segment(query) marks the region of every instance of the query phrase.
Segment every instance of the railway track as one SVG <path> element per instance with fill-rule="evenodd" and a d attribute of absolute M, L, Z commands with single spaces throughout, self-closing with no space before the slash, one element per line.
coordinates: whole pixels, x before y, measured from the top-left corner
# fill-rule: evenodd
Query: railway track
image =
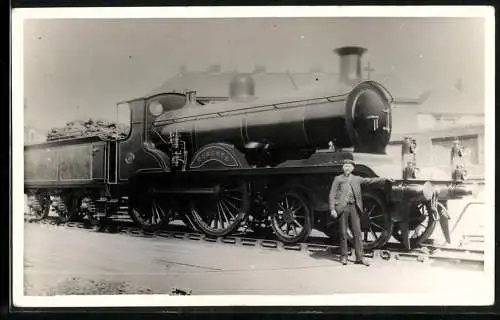
<path fill-rule="evenodd" d="M 231 236 L 221 237 L 214 237 L 193 231 L 183 225 L 177 225 L 171 224 L 155 232 L 143 230 L 125 217 L 112 219 L 110 223 L 98 231 L 85 220 L 79 221 L 62 222 L 56 217 L 50 217 L 40 220 L 35 220 L 25 216 L 25 223 L 33 223 L 52 226 L 59 228 L 70 228 L 86 229 L 90 231 L 120 234 L 134 237 L 168 239 L 183 241 L 202 242 L 224 245 L 231 245 L 247 247 L 257 247 L 277 251 L 292 251 L 309 253 L 322 252 L 338 253 L 339 247 L 333 244 L 329 238 L 311 236 L 306 243 L 286 244 L 268 236 L 263 236 L 256 233 L 235 234 Z M 449 264 L 476 269 L 484 269 L 484 250 L 476 248 L 452 247 L 429 244 L 425 244 L 408 252 L 401 244 L 389 242 L 383 249 L 365 251 L 365 257 L 387 261 L 395 260 L 400 261 L 411 261 L 419 263 L 443 264 Z M 353 250 L 349 253 L 353 255 Z"/>

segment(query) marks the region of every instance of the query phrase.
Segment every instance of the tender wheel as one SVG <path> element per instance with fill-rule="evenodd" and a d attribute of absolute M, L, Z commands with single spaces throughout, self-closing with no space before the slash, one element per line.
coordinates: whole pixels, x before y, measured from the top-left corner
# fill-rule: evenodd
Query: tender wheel
<path fill-rule="evenodd" d="M 88 222 L 89 225 L 93 227 L 97 226 L 99 222 L 99 221 L 95 212 L 93 212 L 87 211 L 86 214 Z"/>
<path fill-rule="evenodd" d="M 243 181 L 237 182 L 227 183 L 214 186 L 216 193 L 215 195 L 201 196 L 194 197 L 191 201 L 191 215 L 196 226 L 200 230 L 205 233 L 212 236 L 224 236 L 236 231 L 247 214 L 250 204 L 250 195 L 247 183 Z"/>
<path fill-rule="evenodd" d="M 95 203 L 92 198 L 93 197 L 84 197 L 82 200 L 82 204 L 81 206 L 82 210 L 87 218 L 87 223 L 92 227 L 97 226 L 99 221 L 97 218 Z"/>
<path fill-rule="evenodd" d="M 50 206 L 51 202 L 49 196 L 43 196 L 36 195 L 28 197 L 28 201 L 32 202 L 32 204 L 29 208 L 29 212 L 27 213 L 31 216 L 31 220 L 35 221 L 39 221 L 44 219 L 49 215 L 50 211 Z"/>
<path fill-rule="evenodd" d="M 364 208 L 363 213 L 360 214 L 361 230 L 364 249 L 369 250 L 383 247 L 392 236 L 393 224 L 390 215 L 387 210 L 384 202 L 380 197 L 373 193 L 363 193 L 363 204 Z M 353 238 L 349 220 L 349 228 L 347 228 L 347 237 L 349 242 L 353 244 Z"/>
<path fill-rule="evenodd" d="M 56 210 L 60 221 L 63 223 L 67 222 L 79 216 L 80 200 L 76 197 L 68 195 L 65 195 L 60 197 L 57 204 Z"/>
<path fill-rule="evenodd" d="M 278 239 L 286 243 L 294 243 L 304 241 L 310 235 L 312 228 L 311 210 L 308 201 L 299 193 L 293 190 L 290 190 L 277 194 L 270 202 L 271 225 L 274 232 Z"/>
<path fill-rule="evenodd" d="M 166 225 L 170 221 L 171 213 L 171 207 L 168 199 L 164 198 L 162 199 L 154 197 L 149 197 L 145 196 L 135 201 L 131 201 L 129 208 L 129 214 L 133 221 L 139 225 L 142 228 L 146 230 L 153 231 L 157 230 Z"/>
<path fill-rule="evenodd" d="M 415 206 L 414 214 L 411 215 L 409 223 L 409 232 L 410 244 L 412 248 L 417 247 L 430 238 L 433 233 L 438 221 L 429 211 L 427 205 L 420 203 Z M 393 237 L 399 242 L 403 243 L 403 239 L 402 234 L 400 228 L 396 227 L 393 233 Z M 438 216 L 444 211 L 446 211 L 445 207 L 442 203 L 438 202 L 437 204 Z"/>

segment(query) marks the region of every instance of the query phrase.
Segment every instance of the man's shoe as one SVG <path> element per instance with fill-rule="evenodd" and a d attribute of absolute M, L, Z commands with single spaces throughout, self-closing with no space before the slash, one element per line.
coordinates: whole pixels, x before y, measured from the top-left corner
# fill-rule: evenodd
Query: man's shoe
<path fill-rule="evenodd" d="M 360 259 L 362 260 L 358 260 L 354 263 L 357 264 L 361 264 L 366 266 L 370 266 L 370 263 L 365 259 Z"/>
<path fill-rule="evenodd" d="M 347 265 L 347 257 L 343 256 L 342 258 L 341 256 L 341 261 L 342 265 Z"/>

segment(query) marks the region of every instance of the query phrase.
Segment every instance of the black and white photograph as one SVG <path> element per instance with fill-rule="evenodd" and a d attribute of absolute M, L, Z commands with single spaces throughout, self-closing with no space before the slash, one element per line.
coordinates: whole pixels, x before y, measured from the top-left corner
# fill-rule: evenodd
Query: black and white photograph
<path fill-rule="evenodd" d="M 13 9 L 12 57 L 13 265 L 12 272 L 14 305 L 22 307 L 165 306 L 491 305 L 494 301 L 494 9 L 490 7 L 207 7 L 206 8 L 91 8 Z"/>

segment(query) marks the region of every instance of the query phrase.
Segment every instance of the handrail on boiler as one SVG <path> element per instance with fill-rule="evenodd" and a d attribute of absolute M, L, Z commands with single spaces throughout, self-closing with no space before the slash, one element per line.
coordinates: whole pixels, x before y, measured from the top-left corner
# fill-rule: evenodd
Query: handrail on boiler
<path fill-rule="evenodd" d="M 254 105 L 237 109 L 219 111 L 215 111 L 193 115 L 177 117 L 168 119 L 158 120 L 154 121 L 156 125 L 165 124 L 170 124 L 204 119 L 214 117 L 221 117 L 260 112 L 269 111 L 270 108 L 275 109 L 288 109 L 332 102 L 340 101 L 346 97 L 345 93 L 340 95 L 328 96 L 325 97 L 309 98 L 284 102 L 274 103 L 265 103 L 261 105 Z"/>

